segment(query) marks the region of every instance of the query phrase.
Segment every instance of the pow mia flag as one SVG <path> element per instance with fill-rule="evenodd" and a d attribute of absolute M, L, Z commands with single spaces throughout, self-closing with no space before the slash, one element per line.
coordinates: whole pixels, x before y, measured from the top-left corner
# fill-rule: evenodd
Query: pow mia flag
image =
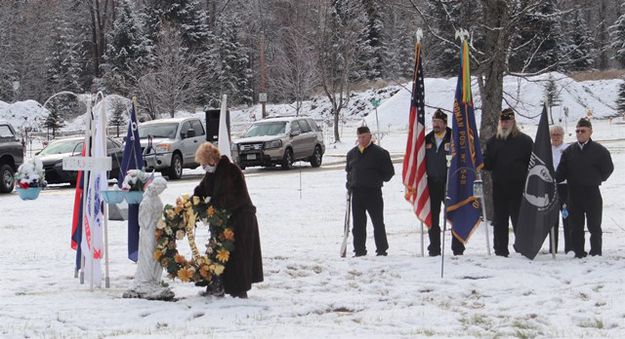
<path fill-rule="evenodd" d="M 535 258 L 551 229 L 558 222 L 559 214 L 559 200 L 554 172 L 546 106 L 544 106 L 541 116 L 529 164 L 528 172 L 522 198 L 516 230 L 514 249 L 530 259 Z"/>

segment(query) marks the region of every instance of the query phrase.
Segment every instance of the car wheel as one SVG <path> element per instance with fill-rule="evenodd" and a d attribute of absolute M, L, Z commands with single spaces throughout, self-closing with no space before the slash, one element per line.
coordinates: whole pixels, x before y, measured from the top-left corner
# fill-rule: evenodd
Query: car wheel
<path fill-rule="evenodd" d="M 315 168 L 320 166 L 322 162 L 322 157 L 321 148 L 318 146 L 316 146 L 312 156 L 311 155 L 310 162 L 312 167 L 316 167 Z"/>
<path fill-rule="evenodd" d="M 14 173 L 13 168 L 9 165 L 4 165 L 0 166 L 0 192 L 5 193 L 9 193 L 13 191 L 15 183 Z"/>
<path fill-rule="evenodd" d="M 291 169 L 293 166 L 293 153 L 291 149 L 288 149 L 286 150 L 281 163 L 282 169 L 287 170 Z"/>
<path fill-rule="evenodd" d="M 175 153 L 172 157 L 171 164 L 168 174 L 169 179 L 172 180 L 180 179 L 182 175 L 182 171 L 183 167 L 182 160 L 181 156 L 179 154 Z"/>

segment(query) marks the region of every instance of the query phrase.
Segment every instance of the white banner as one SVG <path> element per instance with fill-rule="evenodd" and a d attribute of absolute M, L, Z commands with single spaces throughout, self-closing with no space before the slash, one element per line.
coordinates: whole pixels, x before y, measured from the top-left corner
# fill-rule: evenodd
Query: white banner
<path fill-rule="evenodd" d="M 104 256 L 103 241 L 103 230 L 104 218 L 101 191 L 107 189 L 107 175 L 106 170 L 99 169 L 90 172 L 89 181 L 86 195 L 87 199 L 86 210 L 84 214 L 82 240 L 81 246 L 82 252 L 85 258 L 85 276 L 87 280 L 92 282 L 94 286 L 100 286 L 101 282 L 101 260 Z M 91 134 L 93 137 L 91 156 L 97 159 L 105 158 L 106 154 L 106 114 L 104 110 L 104 105 L 100 104 L 97 111 L 96 120 L 92 128 Z"/>

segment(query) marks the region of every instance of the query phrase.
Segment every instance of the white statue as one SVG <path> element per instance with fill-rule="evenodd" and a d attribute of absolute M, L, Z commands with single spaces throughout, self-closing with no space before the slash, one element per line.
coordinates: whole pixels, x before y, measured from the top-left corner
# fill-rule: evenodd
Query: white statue
<path fill-rule="evenodd" d="M 144 197 L 139 207 L 139 223 L 140 229 L 138 261 L 136 273 L 131 288 L 124 293 L 123 297 L 128 298 L 138 298 L 162 300 L 168 300 L 173 298 L 174 294 L 169 288 L 161 286 L 162 265 L 153 259 L 153 253 L 157 244 L 155 236 L 155 231 L 157 224 L 162 219 L 163 204 L 159 196 L 167 187 L 167 183 L 165 179 L 161 177 L 157 177 L 147 187 L 144 193 Z"/>

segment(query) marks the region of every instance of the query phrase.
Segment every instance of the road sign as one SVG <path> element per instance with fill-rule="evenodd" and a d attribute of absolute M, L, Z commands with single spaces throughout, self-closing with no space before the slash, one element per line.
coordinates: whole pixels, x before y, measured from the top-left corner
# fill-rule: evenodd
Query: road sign
<path fill-rule="evenodd" d="M 63 159 L 63 170 L 76 171 L 96 171 L 100 170 L 109 171 L 112 169 L 112 157 L 68 157 Z"/>
<path fill-rule="evenodd" d="M 381 99 L 376 99 L 374 98 L 370 100 L 370 101 L 374 108 L 380 107 L 379 106 L 381 101 L 379 100 Z"/>
<path fill-rule="evenodd" d="M 267 102 L 267 93 L 259 93 L 258 96 L 258 101 L 262 103 L 265 102 Z"/>

